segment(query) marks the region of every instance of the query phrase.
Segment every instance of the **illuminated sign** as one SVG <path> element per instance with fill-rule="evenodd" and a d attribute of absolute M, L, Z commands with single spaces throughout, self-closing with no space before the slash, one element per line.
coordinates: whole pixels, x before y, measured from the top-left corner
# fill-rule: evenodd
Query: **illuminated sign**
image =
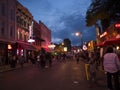
<path fill-rule="evenodd" d="M 107 35 L 107 32 L 105 32 L 99 36 L 101 37 L 99 38 L 101 38 Z"/>
<path fill-rule="evenodd" d="M 116 28 L 120 28 L 120 23 L 116 23 L 115 26 Z"/>
<path fill-rule="evenodd" d="M 29 37 L 28 42 L 32 42 L 31 43 L 36 41 L 33 39 L 33 20 L 32 23 L 29 27 Z"/>
<path fill-rule="evenodd" d="M 67 47 L 64 47 L 64 51 L 66 52 L 67 51 Z"/>
<path fill-rule="evenodd" d="M 12 49 L 12 47 L 9 43 L 8 45 L 8 49 Z"/>
<path fill-rule="evenodd" d="M 83 50 L 87 50 L 88 49 L 86 45 L 83 45 Z"/>

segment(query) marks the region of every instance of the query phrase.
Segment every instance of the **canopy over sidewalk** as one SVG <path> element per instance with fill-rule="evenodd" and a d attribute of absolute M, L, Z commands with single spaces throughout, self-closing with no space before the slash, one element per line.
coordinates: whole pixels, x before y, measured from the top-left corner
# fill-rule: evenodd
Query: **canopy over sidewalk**
<path fill-rule="evenodd" d="M 97 44 L 97 46 L 102 46 L 115 45 L 120 45 L 120 38 L 112 38 L 110 39 L 109 39 L 103 42 Z"/>

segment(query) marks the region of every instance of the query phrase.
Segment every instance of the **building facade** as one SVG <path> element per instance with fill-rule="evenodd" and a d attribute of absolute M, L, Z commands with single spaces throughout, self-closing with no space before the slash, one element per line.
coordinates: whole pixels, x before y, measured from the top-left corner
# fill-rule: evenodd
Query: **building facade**
<path fill-rule="evenodd" d="M 36 21 L 34 19 L 33 31 L 35 42 L 34 43 L 34 47 L 36 47 L 38 52 L 39 51 L 40 51 L 42 47 L 41 48 L 42 42 L 46 41 L 45 40 L 41 38 L 41 34 L 42 30 L 40 24 Z"/>
<path fill-rule="evenodd" d="M 45 24 L 40 21 L 39 22 L 41 29 L 41 37 L 44 41 L 45 42 L 41 42 L 41 47 L 45 49 L 46 51 L 50 51 L 49 50 L 48 46 L 51 44 L 51 31 Z"/>
<path fill-rule="evenodd" d="M 99 44 L 98 42 L 97 46 L 102 46 L 100 47 L 112 45 L 115 47 L 118 47 L 119 46 L 120 48 L 119 44 L 120 46 L 120 22 L 116 22 L 116 23 L 111 24 L 103 33 L 99 35 Z M 117 26 L 116 27 L 116 25 L 117 25 Z"/>
<path fill-rule="evenodd" d="M 13 54 L 15 53 L 14 49 L 14 45 L 16 41 L 16 19 L 15 15 L 16 17 L 16 0 L 0 0 L 0 53 L 1 63 L 4 64 L 8 64 L 9 62 L 9 58 L 8 60 L 9 55 Z"/>
<path fill-rule="evenodd" d="M 27 58 L 34 52 L 31 52 L 37 50 L 33 47 L 33 43 L 28 42 L 28 40 L 29 40 L 32 35 L 33 37 L 33 17 L 32 15 L 26 7 L 25 7 L 17 1 L 16 7 L 17 6 L 16 16 L 17 20 L 16 21 L 17 25 L 16 32 L 17 30 L 16 37 L 17 35 L 16 40 L 17 40 L 16 45 L 17 46 L 16 51 L 17 55 L 19 56 L 23 55 Z M 31 35 L 31 36 L 28 35 L 32 34 Z"/>
<path fill-rule="evenodd" d="M 28 9 L 18 2 L 18 0 L 0 0 L 0 65 L 3 64 L 9 64 L 10 62 L 10 61 L 9 57 L 13 55 L 17 55 L 19 56 L 23 55 L 27 58 L 25 59 L 28 60 L 29 56 L 33 55 L 37 50 L 41 50 L 41 48 L 43 48 L 47 49 L 49 44 L 50 44 L 51 40 L 51 30 L 48 29 L 42 22 L 38 23 L 34 20 L 32 15 L 29 11 Z M 30 38 L 35 39 L 35 42 L 28 42 L 29 39 L 32 39 Z"/>

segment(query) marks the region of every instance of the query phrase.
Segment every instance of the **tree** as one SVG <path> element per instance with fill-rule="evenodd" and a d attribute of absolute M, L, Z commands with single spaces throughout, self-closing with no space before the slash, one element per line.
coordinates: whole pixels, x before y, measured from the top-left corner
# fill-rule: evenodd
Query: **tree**
<path fill-rule="evenodd" d="M 86 13 L 86 26 L 91 26 L 96 24 L 96 22 L 101 21 L 101 25 L 103 30 L 104 30 L 112 23 L 119 19 L 120 21 L 120 0 L 92 0 L 92 2 Z"/>

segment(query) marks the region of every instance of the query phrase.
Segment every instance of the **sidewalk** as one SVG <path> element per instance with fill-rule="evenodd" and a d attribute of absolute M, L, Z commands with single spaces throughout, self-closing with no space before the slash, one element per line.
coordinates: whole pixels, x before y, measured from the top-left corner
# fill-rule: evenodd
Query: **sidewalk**
<path fill-rule="evenodd" d="M 103 69 L 102 68 L 101 64 L 99 67 L 98 65 L 98 68 L 96 72 L 96 83 L 98 87 L 105 87 L 106 89 L 107 85 L 107 83 L 106 79 L 107 81 L 106 75 Z M 86 60 L 85 62 L 84 59 L 81 59 L 81 62 L 82 60 L 84 64 L 87 64 Z M 88 77 L 89 79 L 89 76 Z M 89 83 L 89 80 L 88 81 Z"/>
<path fill-rule="evenodd" d="M 107 81 L 106 81 L 107 79 L 106 75 L 104 71 L 104 69 L 103 71 L 100 65 L 96 73 L 97 84 L 100 86 L 105 87 L 107 87 Z"/>
<path fill-rule="evenodd" d="M 17 63 L 15 68 L 11 68 L 10 65 L 4 65 L 0 66 L 0 73 L 13 70 L 21 68 L 20 64 L 18 63 Z M 24 63 L 24 67 L 27 67 L 33 64 L 31 63 L 27 62 L 29 63 Z"/>
<path fill-rule="evenodd" d="M 17 63 L 15 68 L 11 68 L 9 63 L 9 65 L 4 65 L 0 66 L 0 73 L 10 71 L 15 70 L 21 68 L 20 64 L 18 63 Z M 34 65 L 30 62 L 26 62 L 25 64 L 24 62 L 24 67 L 23 68 Z M 55 60 L 53 60 L 52 62 L 52 66 L 53 65 L 58 62 Z"/>

